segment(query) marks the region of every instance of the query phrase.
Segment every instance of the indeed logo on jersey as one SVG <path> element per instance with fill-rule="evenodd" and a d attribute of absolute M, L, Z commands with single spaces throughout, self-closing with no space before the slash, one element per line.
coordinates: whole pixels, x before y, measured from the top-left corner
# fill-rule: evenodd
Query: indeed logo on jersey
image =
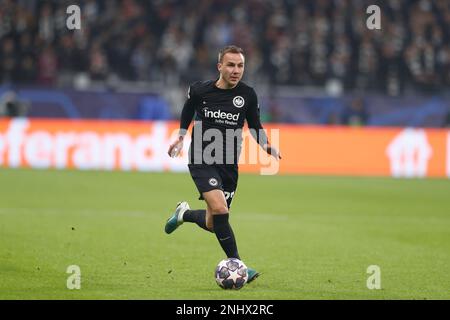
<path fill-rule="evenodd" d="M 239 119 L 240 114 L 239 113 L 235 114 L 228 112 L 221 111 L 220 109 L 215 111 L 210 110 L 207 108 L 203 108 L 204 116 L 207 118 L 211 118 L 216 120 L 216 122 L 223 123 L 232 124 L 234 125 L 238 123 L 236 123 Z"/>

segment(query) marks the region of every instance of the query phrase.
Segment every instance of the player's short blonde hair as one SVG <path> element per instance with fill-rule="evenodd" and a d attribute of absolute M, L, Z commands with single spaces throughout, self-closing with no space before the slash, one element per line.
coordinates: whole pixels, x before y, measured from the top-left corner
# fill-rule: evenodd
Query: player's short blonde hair
<path fill-rule="evenodd" d="M 234 45 L 230 45 L 223 48 L 219 51 L 218 58 L 218 62 L 221 63 L 222 63 L 224 55 L 227 53 L 236 53 L 244 55 L 244 53 L 243 49 Z"/>

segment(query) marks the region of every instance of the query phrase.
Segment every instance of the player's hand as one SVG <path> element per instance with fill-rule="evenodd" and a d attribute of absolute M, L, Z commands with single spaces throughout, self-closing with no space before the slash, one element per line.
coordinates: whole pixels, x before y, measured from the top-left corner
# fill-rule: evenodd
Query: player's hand
<path fill-rule="evenodd" d="M 168 152 L 169 156 L 173 158 L 179 156 L 181 151 L 183 148 L 183 136 L 179 136 L 179 138 L 175 142 L 171 144 L 168 150 Z"/>
<path fill-rule="evenodd" d="M 267 144 L 264 149 L 268 154 L 273 156 L 276 160 L 278 160 L 282 159 L 280 152 L 274 147 L 269 144 Z"/>

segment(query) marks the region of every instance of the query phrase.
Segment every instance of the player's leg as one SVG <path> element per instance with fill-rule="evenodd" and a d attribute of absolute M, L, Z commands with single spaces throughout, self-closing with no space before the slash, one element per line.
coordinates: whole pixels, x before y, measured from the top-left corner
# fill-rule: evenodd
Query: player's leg
<path fill-rule="evenodd" d="M 196 223 L 200 227 L 206 231 L 213 232 L 211 213 L 210 210 L 206 209 L 191 210 L 187 202 L 178 203 L 174 213 L 172 215 L 167 221 L 165 227 L 165 233 L 169 234 L 176 230 L 180 225 L 186 222 Z"/>
<path fill-rule="evenodd" d="M 165 227 L 165 232 L 169 234 L 176 230 L 179 226 L 185 222 L 195 223 L 203 229 L 208 231 L 213 232 L 210 208 L 197 210 L 191 210 L 187 202 L 179 202 L 172 216 L 167 221 Z M 204 200 L 202 194 L 205 192 L 221 187 L 221 179 L 218 173 L 214 167 L 205 165 L 189 165 L 189 171 L 194 182 L 200 194 L 199 200 Z"/>
<path fill-rule="evenodd" d="M 221 166 L 217 169 L 219 170 L 222 181 L 225 198 L 227 203 L 228 208 L 229 210 L 237 189 L 238 177 L 238 170 L 237 166 Z M 261 274 L 254 269 L 248 267 L 248 281 L 249 283 L 256 279 L 259 275 Z M 232 234 L 234 232 L 231 230 Z M 234 238 L 234 233 L 233 236 Z"/>
<path fill-rule="evenodd" d="M 210 209 L 209 211 L 208 207 L 209 208 L 208 206 L 207 209 L 193 210 L 188 210 L 184 213 L 182 218 L 184 222 L 187 222 L 196 223 L 198 226 L 207 231 L 213 232 Z"/>
<path fill-rule="evenodd" d="M 212 211 L 209 205 L 206 203 L 207 204 L 206 215 L 206 224 L 208 229 L 212 232 L 215 232 L 213 231 L 214 229 L 213 222 Z"/>
<path fill-rule="evenodd" d="M 225 196 L 223 191 L 219 189 L 216 189 L 203 193 L 203 197 L 211 211 L 212 219 L 212 224 L 214 232 L 221 246 L 228 258 L 235 258 L 240 259 L 238 251 L 235 237 L 233 231 L 229 222 L 229 215 L 227 203 Z"/>

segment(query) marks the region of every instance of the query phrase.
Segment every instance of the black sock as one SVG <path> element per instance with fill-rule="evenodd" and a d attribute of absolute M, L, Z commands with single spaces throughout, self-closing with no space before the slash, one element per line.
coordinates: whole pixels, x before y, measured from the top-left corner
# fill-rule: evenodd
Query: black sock
<path fill-rule="evenodd" d="M 202 209 L 204 210 L 188 210 L 184 213 L 183 217 L 183 221 L 188 222 L 196 223 L 198 226 L 210 232 L 214 232 L 210 230 L 209 230 L 206 225 L 206 210 Z"/>
<path fill-rule="evenodd" d="M 229 223 L 229 213 L 223 214 L 213 215 L 213 219 L 214 231 L 219 242 L 222 248 L 226 254 L 228 258 L 235 258 L 240 259 L 233 231 Z"/>

